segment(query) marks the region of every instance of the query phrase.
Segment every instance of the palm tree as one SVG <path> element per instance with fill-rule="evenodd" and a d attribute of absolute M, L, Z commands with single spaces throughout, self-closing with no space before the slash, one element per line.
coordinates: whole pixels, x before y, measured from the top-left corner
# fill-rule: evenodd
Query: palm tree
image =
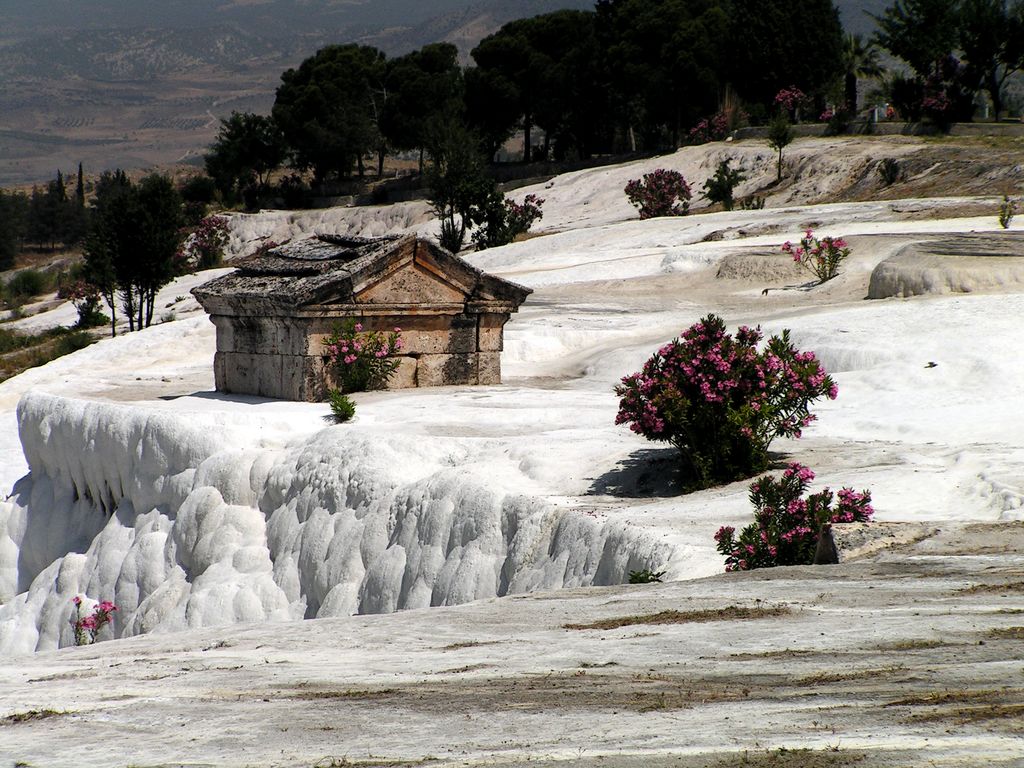
<path fill-rule="evenodd" d="M 880 64 L 878 50 L 873 39 L 865 42 L 860 34 L 847 34 L 844 39 L 843 62 L 845 77 L 844 85 L 846 105 L 852 116 L 856 116 L 858 112 L 858 78 L 863 77 L 873 78 L 881 75 L 883 70 Z"/>

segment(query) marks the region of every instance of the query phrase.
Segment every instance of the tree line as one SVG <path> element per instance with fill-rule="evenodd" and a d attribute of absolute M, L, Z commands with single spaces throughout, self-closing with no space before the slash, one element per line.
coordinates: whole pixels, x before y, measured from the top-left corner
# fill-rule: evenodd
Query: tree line
<path fill-rule="evenodd" d="M 101 298 L 109 308 L 112 333 L 116 333 L 118 310 L 127 320 L 130 331 L 153 324 L 156 292 L 176 276 L 197 268 L 216 266 L 226 240 L 225 225 L 216 217 L 207 217 L 207 204 L 215 193 L 211 181 L 205 177 L 195 177 L 178 186 L 169 176 L 152 173 L 135 182 L 122 169 L 101 174 L 87 189 L 81 165 L 73 194 L 69 192 L 62 172 L 44 188 L 36 187 L 31 194 L 0 191 L 0 269 L 10 269 L 27 243 L 52 250 L 60 246 L 69 250 L 81 248 L 82 260 L 58 280 L 58 293 L 78 305 L 81 325 L 86 328 L 94 322 L 83 323 L 83 306 L 92 319 L 100 316 L 97 308 Z"/>
<path fill-rule="evenodd" d="M 969 120 L 977 93 L 987 92 L 998 118 L 1005 107 L 1006 82 L 1024 67 L 1024 0 L 896 0 L 878 19 L 879 31 L 872 41 L 844 35 L 833 0 L 598 0 L 593 11 L 560 11 L 508 23 L 472 50 L 472 66 L 461 67 L 455 46 L 440 42 L 392 59 L 373 47 L 353 44 L 327 46 L 282 75 L 271 114 L 234 113 L 223 122 L 206 159 L 207 176 L 196 176 L 179 189 L 165 177 L 151 176 L 135 184 L 122 172 L 106 173 L 97 182 L 88 206 L 81 167 L 73 191 L 63 174 L 29 194 L 0 191 L 0 269 L 10 268 L 18 251 L 30 242 L 40 248 L 83 245 L 86 280 L 105 297 L 113 316 L 118 306 L 135 329 L 152 323 L 154 292 L 182 265 L 182 244 L 211 202 L 254 205 L 269 191 L 272 175 L 285 165 L 295 172 L 276 180 L 274 194 L 286 199 L 297 190 L 363 174 L 371 164 L 379 177 L 388 153 L 416 154 L 450 249 L 459 250 L 469 225 L 488 228 L 483 244 L 498 242 L 524 213 L 508 207 L 486 172 L 502 144 L 517 131 L 524 132 L 524 160 L 587 158 L 598 154 L 675 149 L 682 141 L 714 138 L 741 119 L 771 124 L 770 141 L 780 151 L 791 138 L 787 124 L 803 108 L 816 115 L 830 103 L 837 114 L 857 112 L 858 78 L 883 76 L 877 51 L 883 47 L 909 67 L 882 79 L 889 101 L 906 119 Z"/>
<path fill-rule="evenodd" d="M 913 120 L 930 117 L 940 124 L 956 121 L 969 121 L 972 117 L 978 92 L 984 91 L 991 101 L 996 121 L 1002 116 L 1006 101 L 1006 86 L 1010 78 L 1024 69 L 1024 0 L 897 0 L 878 19 L 877 43 L 909 66 L 910 74 L 893 74 L 886 84 L 891 100 L 904 116 Z"/>
<path fill-rule="evenodd" d="M 57 176 L 44 187 L 35 186 L 30 194 L 21 192 L 0 190 L 0 270 L 8 269 L 14 264 L 17 254 L 29 244 L 34 244 L 37 248 L 55 250 L 58 244 L 69 247 L 79 242 L 85 233 L 87 217 L 85 202 L 85 189 L 82 170 L 80 165 L 75 190 L 70 194 L 64 175 L 58 171 Z"/>
<path fill-rule="evenodd" d="M 815 117 L 830 103 L 847 114 L 857 112 L 857 77 L 881 75 L 878 46 L 906 62 L 912 71 L 886 78 L 887 96 L 907 120 L 933 116 L 937 122 L 970 119 L 977 91 L 988 92 L 998 119 L 1004 108 L 1007 79 L 1024 67 L 1024 0 L 897 0 L 878 18 L 879 32 L 872 41 L 844 35 L 832 0 L 598 0 L 593 11 L 560 11 L 508 23 L 472 50 L 473 65 L 462 68 L 453 45 L 436 43 L 392 60 L 373 47 L 352 44 L 327 46 L 282 75 L 271 114 L 234 113 L 224 121 L 207 158 L 207 170 L 224 196 L 253 198 L 266 188 L 270 173 L 286 164 L 296 172 L 311 174 L 314 185 L 365 173 L 368 158 L 375 158 L 379 176 L 388 152 L 419 152 L 421 163 L 443 139 L 444 126 L 457 121 L 473 133 L 485 157 L 492 158 L 516 130 L 524 132 L 524 160 L 588 158 L 596 154 L 675 149 L 698 126 L 730 104 L 740 105 L 751 123 L 768 123 L 783 88 L 799 92 Z M 294 175 L 283 186 L 298 183 Z"/>

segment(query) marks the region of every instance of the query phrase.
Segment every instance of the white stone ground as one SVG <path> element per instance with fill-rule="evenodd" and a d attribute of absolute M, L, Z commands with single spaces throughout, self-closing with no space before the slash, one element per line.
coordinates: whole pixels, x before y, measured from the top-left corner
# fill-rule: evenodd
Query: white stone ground
<path fill-rule="evenodd" d="M 172 285 L 160 300 L 177 306 L 175 321 L 99 344 L 0 385 L 0 488 L 12 488 L 25 469 L 14 429 L 14 406 L 23 393 L 22 422 L 33 475 L 0 510 L 0 656 L 44 651 L 0 662 L 0 755 L 32 765 L 78 765 L 86 748 L 92 763 L 120 765 L 297 765 L 367 763 L 501 764 L 543 760 L 622 765 L 1020 765 L 1024 708 L 1021 529 L 1024 518 L 1024 359 L 1019 334 L 1024 292 L 1011 275 L 985 292 L 865 301 L 871 270 L 908 243 L 946 233 L 997 230 L 996 216 L 948 218 L 973 200 L 907 201 L 784 208 L 636 223 L 619 197 L 624 180 L 658 164 L 571 174 L 546 185 L 546 226 L 565 231 L 470 257 L 477 265 L 537 289 L 507 328 L 504 386 L 362 394 L 355 424 L 323 429 L 324 406 L 212 397 L 213 328 Z M 907 549 L 841 565 L 724 576 L 710 536 L 722 524 L 740 526 L 750 518 L 744 483 L 682 497 L 672 492 L 672 452 L 615 427 L 613 384 L 666 340 L 709 311 L 774 332 L 786 327 L 835 374 L 841 392 L 802 440 L 777 443 L 780 458 L 810 464 L 822 485 L 871 488 L 879 521 L 914 521 L 941 532 Z M 812 288 L 777 249 L 805 228 L 847 236 L 855 253 L 836 280 Z M 67 649 L 71 594 L 121 602 L 117 634 L 155 634 Z M 673 583 L 539 592 L 461 605 L 346 618 L 346 613 L 445 603 L 542 587 L 611 583 L 638 565 L 666 571 Z M 667 610 L 682 611 L 668 624 L 629 624 L 617 629 L 565 629 L 604 618 L 648 615 Z M 130 502 L 109 518 L 97 511 L 105 493 Z M 250 221 L 239 225 L 239 241 L 255 242 Z M 406 228 L 410 215 L 386 213 Z M 340 616 L 297 623 L 302 615 Z M 671 162 L 699 164 L 683 152 Z"/>

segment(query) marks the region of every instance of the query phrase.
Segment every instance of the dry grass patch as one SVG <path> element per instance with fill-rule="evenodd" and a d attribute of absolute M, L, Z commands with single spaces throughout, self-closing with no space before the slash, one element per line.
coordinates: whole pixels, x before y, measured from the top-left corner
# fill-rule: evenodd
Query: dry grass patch
<path fill-rule="evenodd" d="M 957 594 L 989 594 L 1012 593 L 1024 593 L 1024 581 L 1019 581 L 999 584 L 977 584 L 970 587 L 959 590 Z"/>
<path fill-rule="evenodd" d="M 456 642 L 442 647 L 441 650 L 448 651 L 492 645 L 500 644 L 501 641 L 466 641 L 462 642 Z"/>
<path fill-rule="evenodd" d="M 876 646 L 877 650 L 882 651 L 898 651 L 925 650 L 951 646 L 953 644 L 939 640 L 929 639 L 917 639 L 913 640 L 909 640 L 887 643 Z"/>
<path fill-rule="evenodd" d="M 357 689 L 335 690 L 307 690 L 294 693 L 289 697 L 300 700 L 317 700 L 338 699 L 367 700 L 391 696 L 399 693 L 398 689 L 390 688 L 383 689 Z"/>
<path fill-rule="evenodd" d="M 1014 732 L 1024 731 L 1024 704 L 1016 703 L 996 703 L 988 705 L 961 707 L 924 714 L 915 715 L 912 719 L 917 722 L 952 720 L 961 725 L 997 721 L 1006 721 Z"/>
<path fill-rule="evenodd" d="M 437 760 L 434 758 L 427 758 L 417 761 L 380 759 L 372 758 L 363 760 L 346 758 L 329 757 L 322 758 L 314 764 L 312 768 L 399 768 L 428 765 Z"/>
<path fill-rule="evenodd" d="M 843 768 L 860 764 L 867 758 L 865 753 L 839 751 L 839 747 L 832 747 L 825 750 L 815 750 L 803 748 L 793 749 L 782 748 L 760 752 L 744 752 L 729 758 L 721 759 L 708 765 L 707 768 Z"/>
<path fill-rule="evenodd" d="M 807 649 L 781 649 L 783 650 L 768 651 L 760 653 L 738 653 L 730 654 L 728 659 L 741 661 L 748 660 L 781 659 L 799 658 L 817 654 L 821 652 Z"/>
<path fill-rule="evenodd" d="M 1003 690 L 950 690 L 906 698 L 886 705 L 897 706 L 925 707 L 926 711 L 914 712 L 907 720 L 913 723 L 952 721 L 960 725 L 1004 720 L 1015 733 L 1024 730 L 1024 703 L 1020 703 L 1020 690 L 1007 689 Z"/>
<path fill-rule="evenodd" d="M 907 668 L 896 665 L 883 668 L 867 669 L 833 673 L 820 673 L 804 677 L 795 681 L 795 686 L 817 685 L 866 679 L 882 676 L 891 676 L 895 674 L 905 672 Z"/>
<path fill-rule="evenodd" d="M 0 719 L 0 725 L 11 725 L 41 720 L 71 714 L 67 712 L 48 709 L 32 710 L 26 712 L 16 713 L 7 716 Z"/>
<path fill-rule="evenodd" d="M 667 610 L 652 614 L 630 616 L 606 619 L 586 624 L 571 623 L 564 625 L 564 629 L 579 630 L 608 630 L 637 625 L 653 625 L 699 623 L 722 621 L 761 619 L 789 615 L 794 612 L 787 606 L 757 606 L 753 607 L 729 606 L 721 609 L 686 611 Z"/>
<path fill-rule="evenodd" d="M 973 690 L 965 689 L 963 690 L 946 690 L 919 694 L 887 703 L 885 706 L 938 706 L 958 703 L 990 701 L 1004 696 L 1004 692 L 992 689 Z"/>
<path fill-rule="evenodd" d="M 986 635 L 988 638 L 999 639 L 1024 640 L 1024 626 L 1015 626 L 990 630 Z"/>

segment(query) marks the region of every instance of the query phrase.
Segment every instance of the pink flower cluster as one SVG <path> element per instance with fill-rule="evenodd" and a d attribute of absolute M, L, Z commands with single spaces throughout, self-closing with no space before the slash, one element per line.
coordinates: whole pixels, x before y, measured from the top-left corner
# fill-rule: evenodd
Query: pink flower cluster
<path fill-rule="evenodd" d="M 776 95 L 774 99 L 774 104 L 779 107 L 787 111 L 792 112 L 803 104 L 807 99 L 806 94 L 801 90 L 795 86 L 781 89 Z"/>
<path fill-rule="evenodd" d="M 657 217 L 686 215 L 689 210 L 689 202 L 692 197 L 691 189 L 682 174 L 677 171 L 664 169 L 658 169 L 638 179 L 629 180 L 624 190 L 630 202 L 640 210 L 640 219 L 648 219 Z"/>
<path fill-rule="evenodd" d="M 835 238 L 827 236 L 819 239 L 814 237 L 813 229 L 807 229 L 799 244 L 794 246 L 789 240 L 782 245 L 782 252 L 791 255 L 794 261 L 804 266 L 812 272 L 818 279 L 822 283 L 833 278 L 837 275 L 839 266 L 850 254 L 850 249 L 846 241 L 842 237 Z"/>
<path fill-rule="evenodd" d="M 798 351 L 790 344 L 788 330 L 770 339 L 763 350 L 757 348 L 762 337 L 760 330 L 741 327 L 734 337 L 726 332 L 724 322 L 712 314 L 684 331 L 682 336 L 663 346 L 646 362 L 641 371 L 625 377 L 615 389 L 620 398 L 616 424 L 628 424 L 631 430 L 652 440 L 669 441 L 683 452 L 684 466 L 694 477 L 698 488 L 749 476 L 767 467 L 767 448 L 775 437 L 799 437 L 803 428 L 816 418 L 808 410 L 810 402 L 824 396 L 834 399 L 838 389 L 812 353 Z"/>
<path fill-rule="evenodd" d="M 81 596 L 76 596 L 71 600 L 75 606 L 76 617 L 69 621 L 74 630 L 76 645 L 80 646 L 94 643 L 99 632 L 104 626 L 112 621 L 112 614 L 118 607 L 109 601 L 102 601 L 96 604 L 92 613 L 82 616 L 82 607 L 83 601 Z"/>
<path fill-rule="evenodd" d="M 212 268 L 219 265 L 223 257 L 225 249 L 229 241 L 229 228 L 226 220 L 222 216 L 215 215 L 204 217 L 191 233 L 185 230 L 187 236 L 175 257 L 176 270 L 183 274 L 191 270 Z"/>
<path fill-rule="evenodd" d="M 866 522 L 872 518 L 874 511 L 870 504 L 870 491 L 857 492 L 845 487 L 833 495 L 828 488 L 804 498 L 808 486 L 815 476 L 811 469 L 794 462 L 784 472 L 780 480 L 767 475 L 760 478 L 750 485 L 750 500 L 755 509 L 754 522 L 744 528 L 738 536 L 732 526 L 722 526 L 714 536 L 718 551 L 726 557 L 726 571 L 750 570 L 755 568 L 812 563 L 820 534 L 824 527 L 835 523 Z"/>
<path fill-rule="evenodd" d="M 400 327 L 395 327 L 392 332 L 366 331 L 362 323 L 351 319 L 338 326 L 324 342 L 325 363 L 332 373 L 341 392 L 346 393 L 384 388 L 401 361 L 396 357 L 404 348 Z"/>

